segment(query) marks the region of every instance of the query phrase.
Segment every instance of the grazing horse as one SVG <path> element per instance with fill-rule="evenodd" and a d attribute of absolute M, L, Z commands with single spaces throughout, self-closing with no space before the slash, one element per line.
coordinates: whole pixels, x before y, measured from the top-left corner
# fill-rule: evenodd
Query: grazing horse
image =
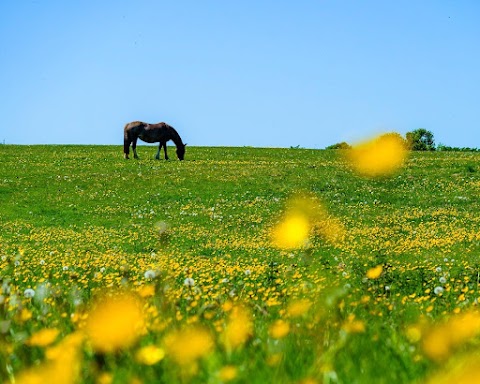
<path fill-rule="evenodd" d="M 160 142 L 155 159 L 160 159 L 160 151 L 163 146 L 164 149 L 165 159 L 168 160 L 167 149 L 166 143 L 171 140 L 176 144 L 176 153 L 179 160 L 183 160 L 185 153 L 185 145 L 175 129 L 169 125 L 163 122 L 156 124 L 151 124 L 139 121 L 135 121 L 125 125 L 124 130 L 124 153 L 125 159 L 129 159 L 129 149 L 131 144 L 134 154 L 134 158 L 138 160 L 138 156 L 136 150 L 137 139 L 139 138 L 143 141 L 149 143 Z"/>

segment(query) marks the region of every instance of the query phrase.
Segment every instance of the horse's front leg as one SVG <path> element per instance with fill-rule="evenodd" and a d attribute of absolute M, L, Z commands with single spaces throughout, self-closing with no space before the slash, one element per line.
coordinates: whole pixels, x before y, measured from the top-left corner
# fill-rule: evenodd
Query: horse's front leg
<path fill-rule="evenodd" d="M 138 159 L 138 157 L 136 149 L 137 142 L 137 138 L 135 138 L 132 142 L 132 149 L 134 154 L 134 158 L 137 159 Z"/>
<path fill-rule="evenodd" d="M 159 149 L 158 156 L 160 155 L 160 150 L 163 145 L 163 147 L 165 156 L 165 160 L 168 160 L 169 159 L 167 153 L 167 147 L 166 143 L 168 142 L 161 142 Z"/>
<path fill-rule="evenodd" d="M 158 150 L 156 154 L 155 159 L 159 160 L 160 158 L 160 153 L 162 145 L 161 141 L 158 147 Z"/>

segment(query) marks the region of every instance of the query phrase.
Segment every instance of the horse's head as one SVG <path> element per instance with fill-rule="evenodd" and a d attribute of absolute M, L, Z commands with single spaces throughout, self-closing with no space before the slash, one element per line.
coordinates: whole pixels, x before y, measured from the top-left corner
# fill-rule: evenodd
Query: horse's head
<path fill-rule="evenodd" d="M 187 144 L 182 144 L 177 146 L 176 153 L 179 160 L 184 160 L 185 152 L 185 148 Z"/>

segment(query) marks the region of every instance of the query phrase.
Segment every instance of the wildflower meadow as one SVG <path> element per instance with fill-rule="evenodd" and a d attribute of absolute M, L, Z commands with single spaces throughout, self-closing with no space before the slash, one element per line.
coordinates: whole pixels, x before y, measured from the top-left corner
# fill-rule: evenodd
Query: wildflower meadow
<path fill-rule="evenodd" d="M 334 150 L 188 147 L 184 161 L 154 160 L 155 147 L 143 146 L 141 160 L 123 160 L 121 146 L 0 146 L 0 383 L 47 383 L 219 383 L 480 383 L 480 214 L 480 154 L 475 152 L 407 152 L 390 137 L 359 144 L 351 150 Z"/>

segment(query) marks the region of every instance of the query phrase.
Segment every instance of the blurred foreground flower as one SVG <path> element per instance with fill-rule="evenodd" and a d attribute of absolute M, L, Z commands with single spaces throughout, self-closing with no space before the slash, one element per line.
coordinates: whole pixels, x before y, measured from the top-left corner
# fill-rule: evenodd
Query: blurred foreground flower
<path fill-rule="evenodd" d="M 149 365 L 153 365 L 157 363 L 163 359 L 165 355 L 165 351 L 161 348 L 154 345 L 150 345 L 140 348 L 135 355 L 137 363 L 138 361 L 140 364 Z"/>
<path fill-rule="evenodd" d="M 370 177 L 375 177 L 388 175 L 394 172 L 402 166 L 407 153 L 406 145 L 404 140 L 399 134 L 393 133 L 381 135 L 371 140 L 359 144 L 355 146 L 350 150 L 346 151 L 346 157 L 355 171 L 363 176 Z"/>
<path fill-rule="evenodd" d="M 106 353 L 129 347 L 136 341 L 140 334 L 144 325 L 144 316 L 140 300 L 132 294 L 126 293 L 121 293 L 110 297 L 104 297 L 97 301 L 94 305 L 88 316 L 85 331 L 93 349 L 98 352 Z"/>
<path fill-rule="evenodd" d="M 305 299 L 300 299 L 290 302 L 287 308 L 287 314 L 291 317 L 293 318 L 300 317 L 307 313 L 310 308 L 312 304 L 309 300 Z"/>
<path fill-rule="evenodd" d="M 222 340 L 228 352 L 244 345 L 249 338 L 253 335 L 253 324 L 250 312 L 246 309 L 237 305 L 230 311 L 229 320 L 222 336 Z"/>
<path fill-rule="evenodd" d="M 281 220 L 272 230 L 271 235 L 272 244 L 276 247 L 282 249 L 292 249 L 299 248 L 307 244 L 310 236 L 313 232 L 331 243 L 337 242 L 343 236 L 343 227 L 339 221 L 329 215 L 317 197 L 313 195 L 303 194 L 294 197 L 288 200 L 285 211 Z"/>
<path fill-rule="evenodd" d="M 49 345 L 53 343 L 57 338 L 59 334 L 59 330 L 57 329 L 43 329 L 35 333 L 28 339 L 26 343 L 30 346 L 35 346 L 44 347 Z"/>
<path fill-rule="evenodd" d="M 275 339 L 280 339 L 285 337 L 289 334 L 290 330 L 290 324 L 287 322 L 283 320 L 279 319 L 274 322 L 269 328 L 269 336 Z"/>
<path fill-rule="evenodd" d="M 226 382 L 234 380 L 237 376 L 238 372 L 238 370 L 235 366 L 231 365 L 226 365 L 228 366 L 224 366 L 219 372 L 219 375 L 218 375 L 221 382 Z"/>
<path fill-rule="evenodd" d="M 78 382 L 81 364 L 80 353 L 80 348 L 83 341 L 83 335 L 77 332 L 67 336 L 57 345 L 48 349 L 45 353 L 47 360 L 37 367 L 25 371 L 19 374 L 15 381 L 16 384 L 41 384 L 45 383 L 58 384 L 72 384 Z"/>
<path fill-rule="evenodd" d="M 466 313 L 454 316 L 444 323 L 435 326 L 428 331 L 422 341 L 422 346 L 426 355 L 432 359 L 438 361 L 446 359 L 452 353 L 454 349 L 480 334 L 480 313 L 472 311 Z"/>
<path fill-rule="evenodd" d="M 211 353 L 214 345 L 213 339 L 210 333 L 203 328 L 197 327 L 193 327 L 176 331 L 166 336 L 165 343 L 166 353 L 170 356 L 179 364 L 184 366 L 196 363 L 197 360 Z"/>

